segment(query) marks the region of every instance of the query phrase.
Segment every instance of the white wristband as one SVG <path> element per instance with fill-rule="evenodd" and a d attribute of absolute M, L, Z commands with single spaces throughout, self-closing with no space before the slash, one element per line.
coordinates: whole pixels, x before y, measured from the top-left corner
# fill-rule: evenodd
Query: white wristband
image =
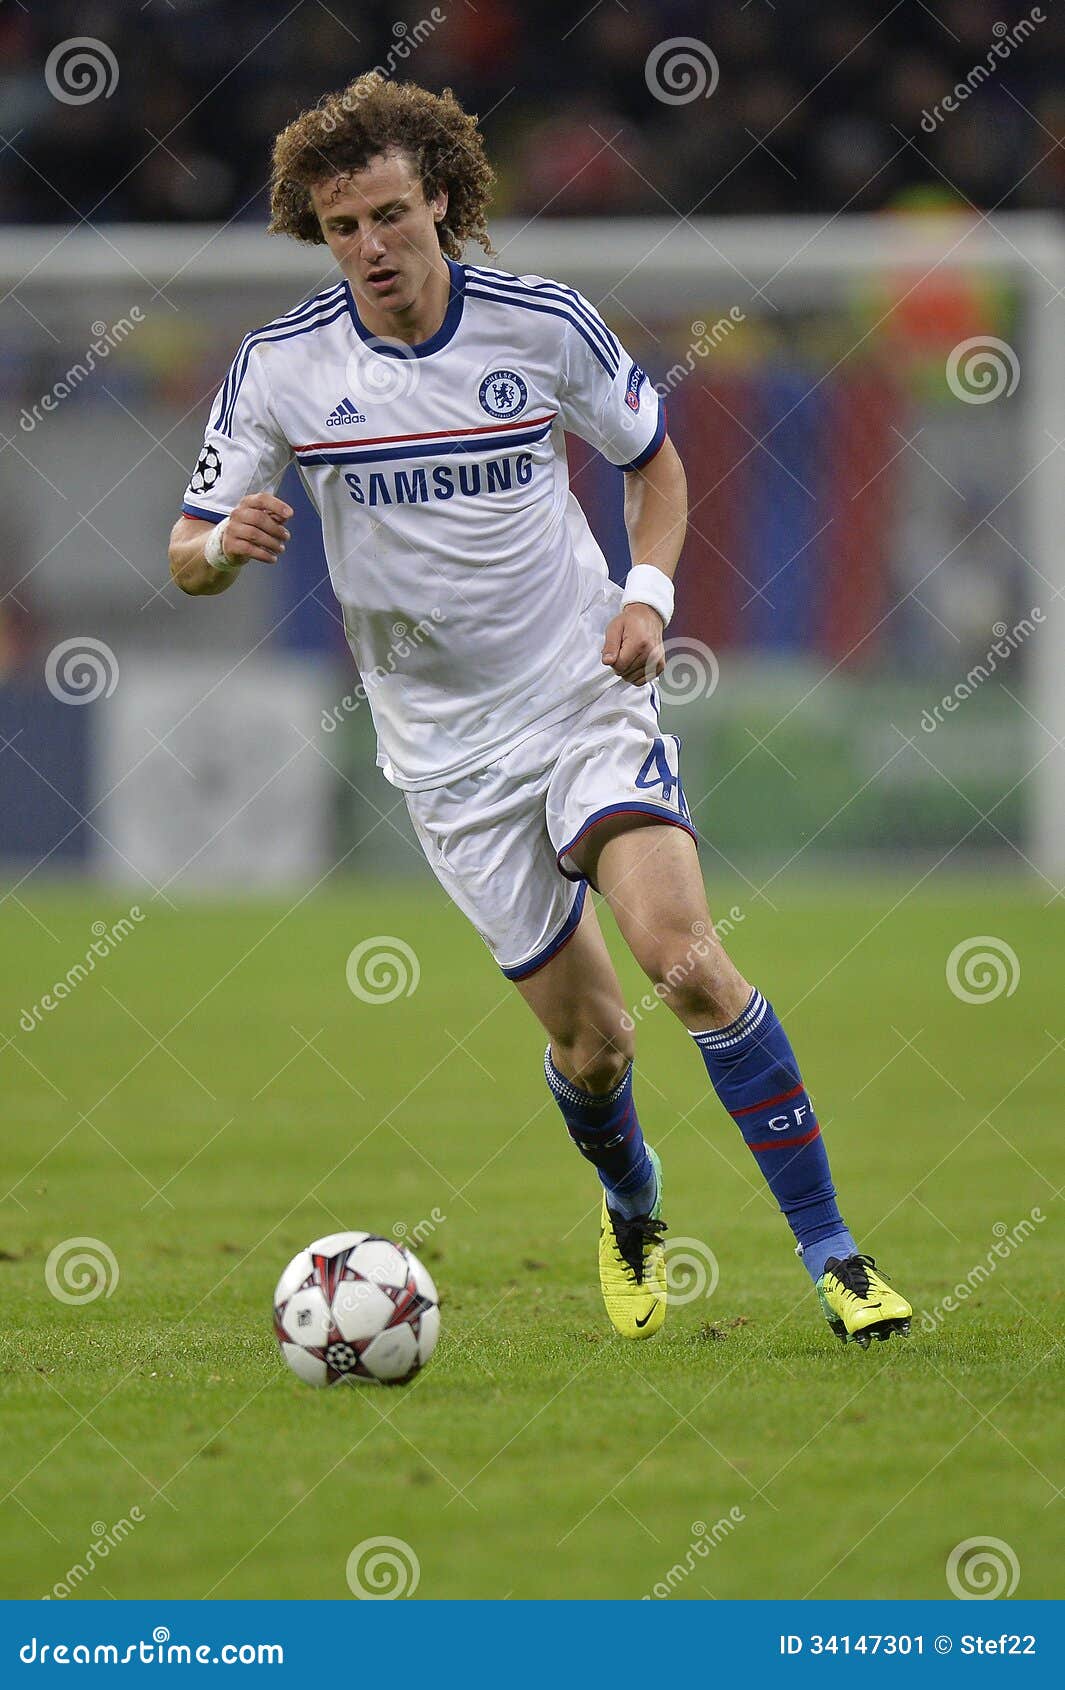
<path fill-rule="evenodd" d="M 647 604 L 661 616 L 664 626 L 668 624 L 673 614 L 675 594 L 673 581 L 654 565 L 638 564 L 631 568 L 625 582 L 622 600 L 623 607 L 633 603 Z"/>
<path fill-rule="evenodd" d="M 228 519 L 215 525 L 207 539 L 204 550 L 204 559 L 211 568 L 220 573 L 229 573 L 241 567 L 244 561 L 240 558 L 231 558 L 224 551 L 224 537 L 228 524 Z"/>

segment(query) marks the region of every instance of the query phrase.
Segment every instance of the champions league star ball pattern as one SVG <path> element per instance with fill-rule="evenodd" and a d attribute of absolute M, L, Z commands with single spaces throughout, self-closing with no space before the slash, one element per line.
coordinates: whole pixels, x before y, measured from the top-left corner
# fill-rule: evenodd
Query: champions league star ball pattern
<path fill-rule="evenodd" d="M 438 1294 L 429 1273 L 411 1251 L 366 1231 L 334 1233 L 311 1244 L 292 1260 L 280 1278 L 274 1297 L 274 1327 L 285 1361 L 302 1380 L 316 1387 L 363 1381 L 398 1384 L 410 1378 L 431 1358 L 439 1333 Z"/>
<path fill-rule="evenodd" d="M 221 477 L 222 469 L 222 460 L 219 452 L 214 446 L 205 446 L 197 462 L 190 481 L 190 488 L 194 493 L 204 494 L 210 491 Z"/>

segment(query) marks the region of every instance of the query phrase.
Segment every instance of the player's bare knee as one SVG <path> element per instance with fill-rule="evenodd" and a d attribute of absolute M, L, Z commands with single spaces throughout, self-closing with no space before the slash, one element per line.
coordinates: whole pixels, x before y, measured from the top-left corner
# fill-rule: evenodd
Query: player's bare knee
<path fill-rule="evenodd" d="M 632 1031 L 625 1025 L 623 1016 L 619 1015 L 615 1024 L 609 1030 L 586 1023 L 569 1031 L 562 1037 L 551 1036 L 552 1059 L 560 1070 L 583 1089 L 593 1093 L 609 1092 L 620 1081 L 633 1058 L 634 1042 Z"/>
<path fill-rule="evenodd" d="M 682 1021 L 710 1018 L 723 1024 L 739 1013 L 750 991 L 719 942 L 684 933 L 662 941 L 646 966 L 656 993 Z"/>

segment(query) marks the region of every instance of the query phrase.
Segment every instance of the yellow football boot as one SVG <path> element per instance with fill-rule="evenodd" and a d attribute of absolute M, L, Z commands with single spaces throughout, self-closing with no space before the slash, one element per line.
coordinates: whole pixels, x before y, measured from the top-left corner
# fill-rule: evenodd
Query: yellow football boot
<path fill-rule="evenodd" d="M 648 1147 L 648 1153 L 656 1174 L 657 1198 L 652 1214 L 627 1220 L 609 1209 L 604 1191 L 599 1242 L 599 1274 L 602 1293 L 608 1316 L 616 1331 L 625 1338 L 645 1339 L 657 1332 L 665 1320 L 667 1301 L 666 1261 L 662 1237 L 667 1225 L 660 1217 L 662 1188 L 661 1164 L 656 1153 Z"/>
<path fill-rule="evenodd" d="M 872 1338 L 885 1342 L 894 1333 L 909 1335 L 913 1310 L 910 1305 L 876 1269 L 875 1261 L 870 1256 L 855 1254 L 845 1259 L 829 1258 L 816 1287 L 823 1313 L 842 1343 L 853 1341 L 866 1349 Z"/>

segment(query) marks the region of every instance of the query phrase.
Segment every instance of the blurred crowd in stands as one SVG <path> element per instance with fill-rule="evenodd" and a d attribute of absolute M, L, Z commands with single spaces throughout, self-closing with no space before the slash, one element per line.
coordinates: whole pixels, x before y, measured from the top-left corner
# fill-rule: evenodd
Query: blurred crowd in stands
<path fill-rule="evenodd" d="M 495 214 L 650 215 L 860 211 L 947 197 L 982 207 L 1057 208 L 1065 190 L 1065 12 L 1056 0 L 1029 7 L 995 0 L 658 0 L 384 0 L 37 0 L 28 6 L 9 0 L 0 13 L 0 221 L 36 223 L 263 219 L 271 140 L 280 127 L 325 92 L 375 64 L 436 89 L 451 84 L 469 109 L 481 114 L 500 178 Z M 104 42 L 118 71 L 110 91 L 79 104 L 54 98 L 43 74 L 52 49 L 75 36 Z M 648 86 L 646 62 L 660 44 L 686 36 L 713 54 L 712 92 L 685 100 L 662 100 Z M 1023 36 L 1006 52 L 1000 42 L 1023 19 Z"/>

